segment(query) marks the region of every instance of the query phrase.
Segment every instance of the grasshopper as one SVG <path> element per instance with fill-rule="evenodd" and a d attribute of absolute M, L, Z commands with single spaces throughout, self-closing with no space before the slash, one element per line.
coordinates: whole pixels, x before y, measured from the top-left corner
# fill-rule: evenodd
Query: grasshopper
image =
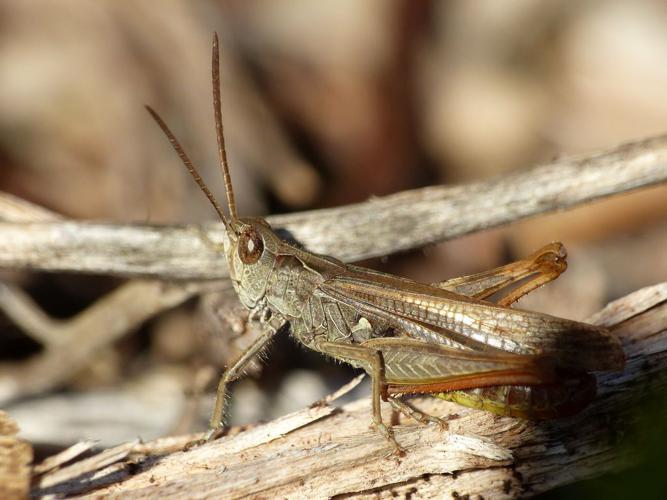
<path fill-rule="evenodd" d="M 422 413 L 401 399 L 404 395 L 427 394 L 501 414 L 534 419 L 550 418 L 571 414 L 583 408 L 595 395 L 596 381 L 591 372 L 623 369 L 625 358 L 620 342 L 604 328 L 510 307 L 517 299 L 555 278 L 565 270 L 565 251 L 560 243 L 549 244 L 526 259 L 489 271 L 431 285 L 343 263 L 329 256 L 314 254 L 281 239 L 263 218 L 238 217 L 225 149 L 221 107 L 218 38 L 214 33 L 212 53 L 212 75 L 215 122 L 219 159 L 226 191 L 228 215 L 222 209 L 168 126 L 151 108 L 147 108 L 224 224 L 223 247 L 231 281 L 242 304 L 249 310 L 251 319 L 263 323 L 262 335 L 225 370 L 218 385 L 216 400 L 206 440 L 212 439 L 222 427 L 228 384 L 238 378 L 249 361 L 261 352 L 277 333 L 288 329 L 295 340 L 312 350 L 367 371 L 372 381 L 372 419 L 375 427 L 393 446 L 395 453 L 402 453 L 390 427 L 382 421 L 381 401 L 387 401 L 400 411 L 422 422 L 444 421 Z"/>

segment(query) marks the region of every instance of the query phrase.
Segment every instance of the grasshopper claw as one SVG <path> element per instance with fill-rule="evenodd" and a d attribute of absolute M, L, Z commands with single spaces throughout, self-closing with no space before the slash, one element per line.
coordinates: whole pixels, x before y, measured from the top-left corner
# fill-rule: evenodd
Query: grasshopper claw
<path fill-rule="evenodd" d="M 207 431 L 203 438 L 204 443 L 205 442 L 210 442 L 216 439 L 221 436 L 224 431 L 224 427 L 220 427 L 212 428 Z"/>
<path fill-rule="evenodd" d="M 457 414 L 451 414 L 444 417 L 438 417 L 427 414 L 423 414 L 424 416 L 424 420 L 430 423 L 437 424 L 443 432 L 449 430 L 449 422 L 456 419 L 461 416 Z"/>
<path fill-rule="evenodd" d="M 189 451 L 192 449 L 202 445 L 206 443 L 206 440 L 202 438 L 203 439 L 199 439 L 188 442 L 183 448 L 183 451 Z"/>
<path fill-rule="evenodd" d="M 393 449 L 384 458 L 395 457 L 401 457 L 405 455 L 405 449 L 400 446 L 397 442 L 394 436 L 392 431 L 383 423 L 375 423 L 375 427 L 385 438 L 389 442 Z"/>
<path fill-rule="evenodd" d="M 444 418 L 433 416 L 421 411 L 409 404 L 397 398 L 392 397 L 388 400 L 394 408 L 410 418 L 423 425 L 426 425 L 430 423 L 436 424 L 444 431 L 448 430 L 449 426 L 449 421 L 458 418 L 459 414 L 451 414 Z"/>
<path fill-rule="evenodd" d="M 398 445 L 396 445 L 396 447 L 391 451 L 384 455 L 383 459 L 394 459 L 397 463 L 400 462 L 400 458 L 405 457 L 406 453 L 405 449 L 404 449 Z"/>
<path fill-rule="evenodd" d="M 184 446 L 183 451 L 188 451 L 192 449 L 215 440 L 222 435 L 224 431 L 224 427 L 219 427 L 215 428 L 212 428 L 207 431 L 202 438 L 194 440 L 189 442 Z"/>

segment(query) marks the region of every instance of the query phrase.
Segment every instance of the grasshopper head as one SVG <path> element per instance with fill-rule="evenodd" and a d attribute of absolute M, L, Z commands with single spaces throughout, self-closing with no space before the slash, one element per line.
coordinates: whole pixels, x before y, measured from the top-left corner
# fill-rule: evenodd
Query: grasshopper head
<path fill-rule="evenodd" d="M 251 308 L 265 295 L 269 276 L 273 268 L 280 241 L 267 222 L 261 218 L 244 218 L 233 219 L 223 241 L 225 253 L 229 270 L 230 278 L 239 297 L 244 305 Z"/>

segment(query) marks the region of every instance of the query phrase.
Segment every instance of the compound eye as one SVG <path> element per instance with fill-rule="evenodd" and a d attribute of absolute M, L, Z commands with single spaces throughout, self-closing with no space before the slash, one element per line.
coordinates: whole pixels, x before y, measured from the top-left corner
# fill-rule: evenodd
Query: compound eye
<path fill-rule="evenodd" d="M 244 229 L 239 238 L 238 249 L 239 259 L 245 264 L 255 264 L 259 259 L 263 253 L 264 245 L 263 240 L 256 230 L 250 227 L 251 228 Z"/>

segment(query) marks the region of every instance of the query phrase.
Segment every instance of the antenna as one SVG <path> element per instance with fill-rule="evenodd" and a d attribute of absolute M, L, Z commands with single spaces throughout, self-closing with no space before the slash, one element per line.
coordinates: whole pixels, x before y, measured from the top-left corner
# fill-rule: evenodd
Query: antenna
<path fill-rule="evenodd" d="M 218 202 L 208 188 L 197 170 L 172 132 L 161 117 L 149 105 L 144 106 L 167 137 L 172 146 L 191 175 L 199 187 L 206 196 L 218 214 L 226 228 L 230 228 L 230 224 Z"/>
<path fill-rule="evenodd" d="M 219 44 L 217 32 L 214 32 L 213 36 L 212 51 L 212 78 L 214 109 L 216 133 L 220 165 L 224 180 L 231 222 L 237 219 L 236 205 L 228 164 L 223 129 L 221 105 L 219 51 Z"/>

